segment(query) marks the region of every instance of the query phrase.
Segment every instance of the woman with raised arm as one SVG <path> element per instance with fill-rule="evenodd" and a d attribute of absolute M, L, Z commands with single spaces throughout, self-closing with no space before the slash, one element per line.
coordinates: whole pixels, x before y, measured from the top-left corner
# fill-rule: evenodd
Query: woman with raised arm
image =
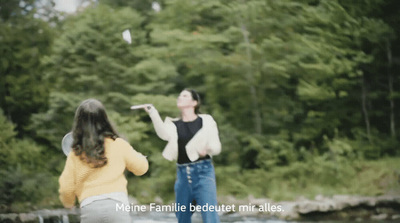
<path fill-rule="evenodd" d="M 177 162 L 177 177 L 174 188 L 175 192 L 176 203 L 186 207 L 186 211 L 180 209 L 175 213 L 179 223 L 190 223 L 193 212 L 190 211 L 190 206 L 199 205 L 210 209 L 201 212 L 203 222 L 208 223 L 215 223 L 219 222 L 219 218 L 218 214 L 215 210 L 217 205 L 217 197 L 216 190 L 215 173 L 212 161 L 212 156 L 220 154 L 221 146 L 217 125 L 212 116 L 205 114 L 200 114 L 199 110 L 201 101 L 197 92 L 191 89 L 184 89 L 177 98 L 177 106 L 181 113 L 181 117 L 176 119 L 167 118 L 163 122 L 158 112 L 151 104 L 144 108 L 149 114 L 157 134 L 161 139 L 168 142 L 161 155 L 168 160 Z M 208 208 L 213 205 L 215 208 Z"/>
<path fill-rule="evenodd" d="M 95 223 L 104 222 L 131 222 L 130 214 L 126 211 L 117 211 L 124 205 L 129 205 L 127 193 L 127 182 L 124 172 L 126 168 L 135 175 L 142 175 L 146 173 L 148 169 L 148 162 L 146 157 L 132 148 L 128 142 L 119 137 L 109 120 L 104 107 L 100 101 L 93 99 L 89 99 L 82 102 L 76 110 L 72 132 L 73 136 L 72 152 L 69 153 L 67 159 L 64 169 L 59 179 L 59 189 L 60 199 L 65 208 L 71 208 L 75 206 L 75 200 L 77 196 L 81 210 L 81 222 L 86 223 L 91 222 Z"/>

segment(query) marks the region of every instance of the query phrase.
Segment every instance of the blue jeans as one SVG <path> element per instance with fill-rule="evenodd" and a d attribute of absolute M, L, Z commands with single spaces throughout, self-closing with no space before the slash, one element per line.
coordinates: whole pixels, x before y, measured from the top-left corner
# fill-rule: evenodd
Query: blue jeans
<path fill-rule="evenodd" d="M 179 223 L 190 223 L 193 212 L 189 209 L 194 206 L 193 202 L 202 207 L 206 207 L 207 208 L 202 208 L 201 212 L 202 218 L 204 223 L 220 223 L 218 213 L 215 209 L 217 208 L 217 202 L 216 185 L 214 168 L 211 160 L 209 159 L 186 164 L 177 164 L 177 178 L 174 189 L 175 193 L 176 203 L 187 208 L 184 212 L 181 208 L 176 214 Z M 214 210 L 207 207 L 215 206 Z"/>

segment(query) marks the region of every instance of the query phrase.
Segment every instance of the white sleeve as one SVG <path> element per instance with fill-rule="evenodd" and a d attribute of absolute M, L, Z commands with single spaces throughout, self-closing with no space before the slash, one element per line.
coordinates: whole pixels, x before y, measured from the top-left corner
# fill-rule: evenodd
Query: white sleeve
<path fill-rule="evenodd" d="M 150 110 L 149 115 L 152 121 L 156 133 L 160 139 L 167 141 L 170 139 L 170 136 L 168 123 L 163 122 L 157 110 L 154 107 Z"/>
<path fill-rule="evenodd" d="M 207 145 L 207 150 L 210 155 L 218 155 L 221 151 L 221 143 L 220 141 L 218 128 L 216 122 L 211 118 L 212 119 L 208 134 L 209 135 L 209 139 Z"/>

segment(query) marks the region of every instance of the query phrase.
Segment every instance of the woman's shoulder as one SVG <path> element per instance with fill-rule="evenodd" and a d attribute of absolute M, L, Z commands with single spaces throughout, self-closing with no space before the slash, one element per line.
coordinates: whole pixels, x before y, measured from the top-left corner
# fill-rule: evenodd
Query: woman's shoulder
<path fill-rule="evenodd" d="M 180 118 L 176 117 L 177 118 L 173 118 L 168 116 L 165 118 L 165 122 L 175 122 L 180 120 Z"/>
<path fill-rule="evenodd" d="M 198 114 L 198 116 L 203 117 L 213 117 L 209 114 Z"/>
<path fill-rule="evenodd" d="M 204 120 L 214 120 L 212 116 L 209 114 L 199 114 L 199 118 L 200 117 Z"/>
<path fill-rule="evenodd" d="M 128 141 L 126 139 L 119 137 L 114 140 L 114 142 L 118 144 L 130 145 Z"/>
<path fill-rule="evenodd" d="M 122 138 L 119 137 L 115 139 L 110 138 L 106 138 L 105 141 L 105 143 L 110 145 L 110 147 L 131 147 L 130 143 L 126 140 Z"/>

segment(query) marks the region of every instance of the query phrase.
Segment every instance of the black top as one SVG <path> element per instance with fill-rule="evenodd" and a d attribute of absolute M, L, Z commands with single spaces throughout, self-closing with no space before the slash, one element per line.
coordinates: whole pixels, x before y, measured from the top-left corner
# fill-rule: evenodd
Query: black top
<path fill-rule="evenodd" d="M 178 158 L 177 163 L 180 164 L 188 163 L 192 162 L 188 157 L 186 152 L 186 148 L 185 148 L 187 144 L 193 137 L 202 127 L 203 126 L 203 122 L 202 118 L 198 117 L 193 121 L 187 122 L 182 121 L 181 119 L 177 121 L 174 121 L 174 125 L 175 124 L 177 128 L 178 138 Z M 197 160 L 209 159 L 211 159 L 210 158 L 209 154 L 204 157 L 201 157 Z"/>

